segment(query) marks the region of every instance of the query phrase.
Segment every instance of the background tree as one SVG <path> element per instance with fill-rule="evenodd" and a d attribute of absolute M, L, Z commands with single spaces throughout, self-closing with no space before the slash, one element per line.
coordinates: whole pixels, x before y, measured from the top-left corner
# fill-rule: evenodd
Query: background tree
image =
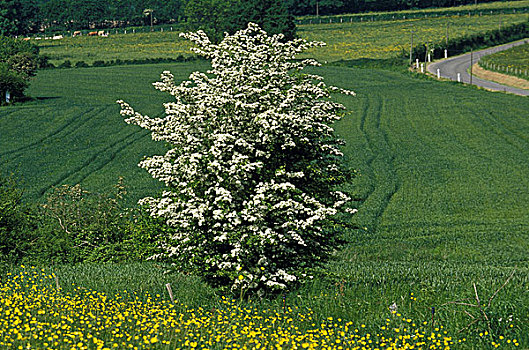
<path fill-rule="evenodd" d="M 224 32 L 233 30 L 231 20 L 233 20 L 234 14 L 234 9 L 239 8 L 239 4 L 241 0 L 188 0 L 185 6 L 184 12 L 188 28 L 192 30 L 203 30 L 212 40 L 217 41 L 221 39 Z"/>
<path fill-rule="evenodd" d="M 231 28 L 228 32 L 232 33 L 236 30 L 243 28 L 250 22 L 258 24 L 264 30 L 270 34 L 276 34 L 283 33 L 286 40 L 291 40 L 295 38 L 296 34 L 296 28 L 293 16 L 289 12 L 283 0 L 247 0 L 239 2 L 238 6 L 232 14 L 231 18 L 233 18 L 231 22 L 235 24 L 235 28 Z"/>
<path fill-rule="evenodd" d="M 186 4 L 185 11 L 188 27 L 193 30 L 203 29 L 213 41 L 217 42 L 221 40 L 225 32 L 232 34 L 238 30 L 245 27 L 249 22 L 256 23 L 268 32 L 272 34 L 284 33 L 286 41 L 295 38 L 296 29 L 293 16 L 290 15 L 286 6 L 283 0 L 199 0 L 189 0 Z"/>
<path fill-rule="evenodd" d="M 18 31 L 16 17 L 16 5 L 15 0 L 0 0 L 0 35 L 9 36 L 16 35 Z"/>
<path fill-rule="evenodd" d="M 165 183 L 166 189 L 160 198 L 144 198 L 141 203 L 149 206 L 150 215 L 164 219 L 175 230 L 165 243 L 166 250 L 163 255 L 179 267 L 203 276 L 211 283 L 240 291 L 248 289 L 262 291 L 285 288 L 306 279 L 311 268 L 325 261 L 336 246 L 337 234 L 335 216 L 349 198 L 335 189 L 349 180 L 351 173 L 343 167 L 337 139 L 330 124 L 341 117 L 344 107 L 330 99 L 331 92 L 353 93 L 325 85 L 320 76 L 302 73 L 305 67 L 319 65 L 315 60 L 293 61 L 296 55 L 312 47 L 323 44 L 298 39 L 284 43 L 282 34 L 269 36 L 255 24 L 250 23 L 247 28 L 225 38 L 215 46 L 203 31 L 183 35 L 197 45 L 195 52 L 211 60 L 212 69 L 206 73 L 192 72 L 189 80 L 177 85 L 169 71 L 164 73 L 156 88 L 173 96 L 172 102 L 165 104 L 166 117 L 153 119 L 135 112 L 126 102 L 119 101 L 126 121 L 151 130 L 154 139 L 168 143 L 172 147 L 165 155 L 149 157 L 139 164 L 154 177 Z"/>
<path fill-rule="evenodd" d="M 10 36 L 21 35 L 38 29 L 40 22 L 40 15 L 39 17 L 40 10 L 36 1 L 37 0 L 0 0 L 0 35 Z"/>
<path fill-rule="evenodd" d="M 72 11 L 71 2 L 67 0 L 49 0 L 41 5 L 41 10 L 43 22 L 48 26 L 52 26 L 59 29 L 73 29 L 71 21 L 73 20 L 71 13 Z"/>
<path fill-rule="evenodd" d="M 5 103 L 5 95 L 7 91 L 10 93 L 11 97 L 15 99 L 23 96 L 24 91 L 28 85 L 30 78 L 36 74 L 37 64 L 39 60 L 38 52 L 38 48 L 28 42 L 20 40 L 16 40 L 10 37 L 0 36 L 0 104 Z"/>

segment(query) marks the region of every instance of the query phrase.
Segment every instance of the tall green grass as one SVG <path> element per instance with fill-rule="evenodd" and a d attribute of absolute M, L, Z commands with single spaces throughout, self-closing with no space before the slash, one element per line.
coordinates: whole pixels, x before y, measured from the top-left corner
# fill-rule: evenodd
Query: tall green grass
<path fill-rule="evenodd" d="M 196 69 L 204 70 L 207 64 L 201 62 L 192 64 L 138 66 L 108 67 L 93 69 L 46 70 L 39 72 L 27 93 L 33 100 L 21 104 L 0 109 L 0 127 L 2 131 L 0 138 L 0 172 L 13 172 L 20 177 L 25 190 L 25 197 L 33 200 L 41 198 L 53 187 L 65 183 L 72 184 L 81 183 L 90 191 L 109 189 L 123 175 L 131 204 L 139 198 L 159 189 L 158 183 L 148 177 L 144 171 L 136 166 L 145 155 L 164 153 L 164 145 L 152 142 L 148 132 L 129 126 L 122 121 L 116 99 L 125 99 L 133 105 L 138 105 L 144 113 L 154 116 L 163 114 L 163 104 L 168 97 L 153 88 L 151 83 L 157 81 L 161 71 L 171 69 L 180 80 Z"/>
<path fill-rule="evenodd" d="M 529 178 L 529 121 L 526 117 L 529 101 L 522 97 L 484 91 L 452 83 L 442 83 L 395 72 L 334 67 L 324 67 L 317 70 L 329 83 L 356 91 L 357 97 L 336 96 L 351 111 L 336 126 L 337 133 L 347 141 L 344 151 L 349 161 L 361 174 L 352 185 L 360 212 L 353 219 L 357 229 L 343 233 L 347 243 L 328 266 L 327 274 L 283 296 L 268 301 L 251 298 L 250 303 L 281 308 L 283 304 L 314 309 L 317 321 L 332 316 L 350 320 L 374 330 L 388 316 L 389 306 L 395 303 L 399 311 L 416 321 L 432 321 L 456 334 L 472 321 L 463 311 L 474 312 L 473 308 L 446 303 L 474 297 L 473 282 L 482 300 L 487 300 L 515 270 L 514 278 L 494 298 L 488 314 L 496 320 L 513 317 L 514 334 L 523 347 L 529 346 L 529 262 Z M 0 172 L 17 171 L 25 180 L 27 199 L 36 199 L 54 184 L 80 182 L 92 190 L 107 190 L 121 174 L 135 198 L 154 193 L 160 188 L 136 164 L 144 156 L 161 152 L 164 146 L 151 142 L 148 135 L 124 123 L 114 102 L 118 98 L 127 99 L 141 111 L 154 115 L 161 114 L 161 103 L 168 100 L 166 95 L 157 93 L 148 83 L 156 80 L 160 71 L 170 69 L 182 80 L 191 70 L 207 68 L 207 63 L 115 67 L 44 71 L 39 73 L 30 90 L 34 101 L 0 109 Z M 88 266 L 52 266 L 65 290 L 72 284 L 111 293 L 123 289 L 167 296 L 164 285 L 170 282 L 179 299 L 196 306 L 215 307 L 217 296 L 198 279 L 176 273 L 163 275 L 165 267 L 154 264 Z M 489 347 L 478 333 L 482 324 L 460 334 L 471 340 L 469 347 L 484 348 Z"/>

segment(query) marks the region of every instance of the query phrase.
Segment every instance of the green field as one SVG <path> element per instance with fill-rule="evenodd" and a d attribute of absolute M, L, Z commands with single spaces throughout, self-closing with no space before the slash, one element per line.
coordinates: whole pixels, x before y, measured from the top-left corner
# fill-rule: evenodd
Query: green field
<path fill-rule="evenodd" d="M 357 97 L 338 97 L 351 112 L 336 125 L 336 130 L 347 142 L 345 154 L 361 174 L 354 183 L 360 211 L 354 219 L 358 229 L 346 235 L 348 243 L 329 267 L 329 279 L 317 281 L 287 295 L 288 304 L 313 309 L 317 320 L 332 316 L 364 324 L 372 332 L 388 314 L 388 306 L 394 303 L 413 320 L 420 322 L 431 320 L 431 307 L 435 307 L 434 323 L 443 325 L 454 336 L 471 321 L 463 311 L 472 309 L 443 303 L 473 297 L 472 283 L 476 283 L 480 297 L 486 299 L 516 270 L 513 280 L 494 299 L 492 311 L 497 319 L 513 316 L 513 333 L 524 347 L 529 345 L 529 262 L 527 254 L 529 247 L 529 142 L 529 100 L 523 97 L 488 92 L 451 83 L 443 83 L 394 72 L 334 67 L 324 67 L 317 70 L 329 83 L 356 91 Z M 135 166 L 143 156 L 161 152 L 164 146 L 151 142 L 148 134 L 122 121 L 115 100 L 121 97 L 151 116 L 161 113 L 161 103 L 168 99 L 150 86 L 161 71 L 170 68 L 180 80 L 194 69 L 206 69 L 207 63 L 196 62 L 192 64 L 157 65 L 51 70 L 40 72 L 28 92 L 34 101 L 0 109 L 0 172 L 13 172 L 23 179 L 27 199 L 37 199 L 54 185 L 80 182 L 90 190 L 103 191 L 115 184 L 118 176 L 124 176 L 132 201 L 159 188 L 146 172 Z M 154 266 L 132 267 L 87 267 L 54 267 L 66 290 L 71 283 L 109 293 L 125 288 L 130 291 L 164 294 L 164 284 L 173 281 L 177 296 L 194 307 L 215 307 L 217 298 L 197 280 L 177 275 L 161 276 L 146 280 L 144 274 L 158 276 Z M 462 333 L 481 349 L 487 341 L 475 332 Z M 280 308 L 281 299 L 265 305 Z M 410 300 L 411 292 L 417 301 Z"/>
<path fill-rule="evenodd" d="M 0 148 L 1 170 L 13 171 L 21 177 L 27 198 L 38 199 L 52 187 L 64 183 L 72 184 L 83 183 L 89 190 L 96 190 L 116 184 L 119 176 L 124 176 L 133 201 L 156 188 L 157 183 L 147 178 L 142 170 L 135 166 L 145 155 L 163 151 L 163 146 L 152 142 L 146 131 L 126 125 L 120 115 L 116 100 L 122 98 L 141 105 L 151 116 L 163 113 L 164 95 L 155 90 L 150 83 L 157 81 L 161 72 L 166 69 L 171 69 L 171 64 L 142 66 L 104 67 L 96 69 L 45 70 L 40 72 L 27 92 L 34 100 L 20 105 L 2 108 L 0 112 L 1 127 Z M 194 69 L 204 69 L 206 62 L 192 65 L 180 64 L 175 72 L 180 78 L 185 78 Z"/>
<path fill-rule="evenodd" d="M 164 31 L 166 32 L 146 33 L 111 34 L 107 37 L 92 37 L 86 36 L 68 37 L 58 40 L 31 40 L 40 47 L 41 54 L 48 55 L 52 64 L 58 65 L 67 60 L 71 61 L 72 65 L 80 61 L 90 64 L 96 61 L 109 61 L 118 59 L 125 60 L 129 60 L 151 58 L 175 58 L 180 55 L 186 56 L 190 56 L 190 44 L 186 41 L 180 38 L 178 32 Z"/>
<path fill-rule="evenodd" d="M 490 15 L 478 17 L 456 16 L 446 17 L 411 19 L 406 20 L 342 23 L 303 25 L 298 26 L 298 33 L 301 37 L 311 41 L 322 41 L 326 43 L 326 47 L 314 49 L 306 55 L 312 55 L 321 60 L 334 61 L 343 59 L 348 60 L 362 58 L 390 58 L 409 51 L 412 31 L 414 32 L 414 46 L 423 43 L 438 43 L 445 40 L 448 26 L 448 35 L 449 39 L 483 32 L 500 28 L 500 20 L 503 27 L 511 24 L 520 23 L 527 20 L 527 14 L 510 14 L 508 15 Z"/>
<path fill-rule="evenodd" d="M 510 49 L 492 54 L 481 58 L 479 64 L 486 69 L 495 71 L 519 77 L 525 79 L 529 79 L 529 43 L 514 47 Z"/>
<path fill-rule="evenodd" d="M 313 56 L 322 61 L 335 61 L 343 59 L 374 58 L 390 58 L 409 50 L 411 31 L 414 31 L 414 43 L 436 43 L 445 40 L 448 26 L 448 37 L 453 38 L 487 31 L 526 21 L 528 14 L 518 13 L 476 16 L 459 16 L 419 18 L 415 19 L 362 22 L 302 25 L 298 25 L 298 35 L 304 39 L 327 42 L 327 46 L 311 50 L 304 56 Z M 41 53 L 50 57 L 50 62 L 57 66 L 68 59 L 74 66 L 79 60 L 91 64 L 95 61 L 128 60 L 150 58 L 174 58 L 180 55 L 190 55 L 188 43 L 179 38 L 178 32 L 165 32 L 126 34 L 112 34 L 108 37 L 69 37 L 59 40 L 34 40 L 40 47 Z"/>

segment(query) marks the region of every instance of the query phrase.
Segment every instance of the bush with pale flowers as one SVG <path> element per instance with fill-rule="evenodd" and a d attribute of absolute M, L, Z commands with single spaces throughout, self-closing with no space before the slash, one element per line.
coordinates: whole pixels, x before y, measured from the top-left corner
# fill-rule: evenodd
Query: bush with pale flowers
<path fill-rule="evenodd" d="M 353 92 L 326 85 L 320 76 L 304 72 L 305 67 L 320 65 L 314 60 L 293 60 L 298 53 L 323 44 L 299 39 L 282 43 L 282 34 L 269 36 L 255 24 L 250 23 L 247 28 L 225 38 L 218 44 L 213 44 L 203 32 L 181 34 L 196 44 L 194 52 L 211 60 L 211 69 L 205 73 L 193 72 L 187 81 L 177 84 L 172 74 L 166 71 L 154 87 L 175 97 L 165 105 L 165 117 L 151 118 L 136 112 L 126 103 L 120 100 L 122 114 L 128 122 L 150 130 L 154 140 L 163 141 L 171 146 L 165 155 L 150 156 L 140 163 L 153 177 L 165 183 L 165 190 L 159 198 L 144 198 L 140 202 L 148 206 L 152 216 L 164 218 L 177 232 L 164 240 L 164 257 L 172 261 L 177 267 L 203 276 L 214 285 L 229 287 L 234 291 L 263 291 L 287 288 L 308 278 L 310 269 L 322 263 L 329 257 L 337 242 L 336 213 L 355 210 L 346 208 L 350 197 L 336 189 L 349 180 L 352 173 L 343 166 L 342 153 L 338 147 L 342 142 L 334 136 L 331 124 L 344 114 L 344 107 L 330 99 L 333 92 L 353 95 Z"/>

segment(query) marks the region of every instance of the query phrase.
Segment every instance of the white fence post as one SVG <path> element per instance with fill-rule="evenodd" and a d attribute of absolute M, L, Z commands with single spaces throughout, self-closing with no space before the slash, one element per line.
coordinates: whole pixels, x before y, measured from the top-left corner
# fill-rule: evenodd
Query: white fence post
<path fill-rule="evenodd" d="M 5 101 L 6 103 L 10 103 L 11 99 L 11 95 L 9 91 L 6 91 L 5 94 Z"/>
<path fill-rule="evenodd" d="M 416 68 L 419 68 L 419 59 L 416 59 Z"/>
<path fill-rule="evenodd" d="M 441 69 L 437 68 L 437 78 L 440 79 L 440 70 Z"/>
<path fill-rule="evenodd" d="M 457 73 L 457 82 L 461 82 L 461 77 L 460 73 Z"/>
<path fill-rule="evenodd" d="M 444 58 L 447 59 L 448 57 L 448 53 L 446 49 L 444 51 Z"/>
<path fill-rule="evenodd" d="M 421 73 L 424 73 L 424 65 L 425 64 L 421 63 Z"/>

